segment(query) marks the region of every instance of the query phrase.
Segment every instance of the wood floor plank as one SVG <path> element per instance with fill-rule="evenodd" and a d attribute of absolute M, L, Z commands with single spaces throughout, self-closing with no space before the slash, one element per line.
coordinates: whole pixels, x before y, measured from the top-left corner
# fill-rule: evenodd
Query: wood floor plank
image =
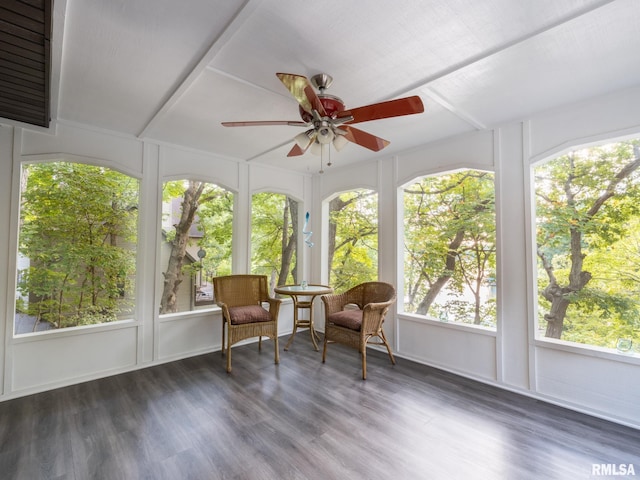
<path fill-rule="evenodd" d="M 592 479 L 592 464 L 631 465 L 640 476 L 640 431 L 531 399 L 399 358 L 393 367 L 385 354 L 373 351 L 368 354 L 368 379 L 362 382 L 359 357 L 354 350 L 331 344 L 325 365 L 307 338 L 300 337 L 288 352 L 281 352 L 281 364 L 275 365 L 268 343 L 260 354 L 254 344 L 234 348 L 232 374 L 226 374 L 223 355 L 217 352 L 0 403 L 0 471 L 6 479 L 252 479 L 490 479 Z"/>

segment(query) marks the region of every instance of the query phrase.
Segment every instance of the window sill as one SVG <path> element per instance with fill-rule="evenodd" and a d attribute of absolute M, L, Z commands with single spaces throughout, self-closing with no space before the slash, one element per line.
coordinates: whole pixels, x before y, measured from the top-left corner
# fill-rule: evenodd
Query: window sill
<path fill-rule="evenodd" d="M 636 352 L 621 353 L 614 349 L 609 348 L 599 347 L 554 339 L 544 339 L 536 338 L 534 342 L 535 347 L 568 352 L 578 355 L 600 358 L 636 365 L 640 365 L 640 354 Z"/>
<path fill-rule="evenodd" d="M 221 312 L 220 307 L 216 306 L 212 306 L 214 307 L 203 309 L 193 310 L 159 315 L 159 322 L 165 322 L 174 321 L 178 320 L 182 318 L 198 316 L 204 316 Z"/>
<path fill-rule="evenodd" d="M 140 323 L 132 319 L 128 319 L 105 323 L 64 328 L 28 333 L 24 333 L 13 336 L 13 343 L 17 344 L 21 343 L 25 343 L 33 341 L 41 341 L 53 338 L 69 337 L 72 336 L 98 333 L 102 332 L 127 328 L 137 327 Z"/>
<path fill-rule="evenodd" d="M 466 331 L 469 332 L 496 337 L 497 336 L 497 332 L 495 328 L 457 322 L 445 322 L 420 315 L 405 313 L 398 313 L 398 318 L 404 320 L 442 328 Z"/>

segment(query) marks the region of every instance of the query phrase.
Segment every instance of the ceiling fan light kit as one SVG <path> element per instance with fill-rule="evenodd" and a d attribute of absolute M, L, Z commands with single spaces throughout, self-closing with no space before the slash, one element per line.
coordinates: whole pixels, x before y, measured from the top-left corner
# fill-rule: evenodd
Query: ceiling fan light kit
<path fill-rule="evenodd" d="M 315 133 L 315 129 L 310 129 L 297 135 L 294 138 L 295 143 L 299 146 L 300 149 L 305 150 L 309 147 L 311 143 L 314 139 L 313 137 Z"/>
<path fill-rule="evenodd" d="M 343 135 L 339 135 L 334 139 L 333 144 L 334 147 L 338 152 L 342 150 L 349 142 L 349 140 Z"/>
<path fill-rule="evenodd" d="M 310 80 L 300 74 L 276 73 L 277 76 L 298 102 L 301 121 L 248 121 L 222 122 L 225 127 L 283 125 L 312 127 L 294 137 L 295 144 L 287 156 L 300 156 L 310 149 L 312 154 L 321 154 L 321 174 L 323 170 L 323 157 L 326 150 L 329 156 L 331 144 L 338 152 L 350 141 L 377 153 L 391 142 L 350 126 L 352 124 L 381 119 L 420 113 L 424 112 L 424 106 L 419 96 L 406 97 L 347 110 L 342 100 L 338 97 L 324 93 L 334 80 L 331 76 L 323 73 L 312 76 Z M 331 165 L 330 157 L 327 165 Z"/>

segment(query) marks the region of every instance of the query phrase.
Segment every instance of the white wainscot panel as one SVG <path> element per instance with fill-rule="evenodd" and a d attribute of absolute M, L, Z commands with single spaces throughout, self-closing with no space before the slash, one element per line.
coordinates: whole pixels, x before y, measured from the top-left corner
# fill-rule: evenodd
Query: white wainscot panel
<path fill-rule="evenodd" d="M 490 170 L 494 168 L 494 140 L 493 131 L 483 131 L 461 135 L 425 146 L 399 155 L 398 168 L 398 183 L 401 185 L 423 175 L 432 174 L 464 168 L 475 168 L 483 170 Z"/>
<path fill-rule="evenodd" d="M 283 297 L 282 302 L 280 306 L 278 320 L 278 333 L 279 337 L 286 335 L 290 335 L 293 330 L 293 301 L 288 297 Z M 318 298 L 314 303 L 314 323 L 317 329 L 319 323 L 321 327 L 324 323 L 324 313 L 318 310 L 318 303 L 321 303 Z M 305 315 L 307 313 L 301 313 L 301 315 Z M 284 339 L 288 340 L 288 336 Z"/>
<path fill-rule="evenodd" d="M 21 154 L 26 155 L 31 155 L 57 153 L 65 153 L 80 156 L 93 157 L 114 162 L 114 167 L 121 166 L 125 171 L 138 174 L 142 172 L 142 154 L 143 144 L 140 140 L 111 133 L 75 127 L 59 123 L 56 130 L 56 135 L 52 135 L 25 130 Z"/>
<path fill-rule="evenodd" d="M 429 365 L 466 376 L 496 381 L 496 338 L 494 332 L 478 331 L 451 324 L 441 324 L 398 317 L 398 355 Z"/>
<path fill-rule="evenodd" d="M 640 366 L 599 357 L 583 355 L 569 351 L 540 347 L 536 348 L 537 377 L 537 390 L 541 394 L 561 400 L 571 405 L 583 407 L 610 418 L 640 426 Z"/>
<path fill-rule="evenodd" d="M 13 374 L 12 391 L 17 392 L 23 390 L 39 391 L 104 376 L 110 372 L 116 373 L 134 367 L 136 363 L 137 333 L 138 327 L 133 325 L 129 327 L 92 332 L 85 330 L 81 333 L 65 335 L 41 335 L 37 338 L 16 342 L 13 346 Z"/>
<path fill-rule="evenodd" d="M 161 319 L 159 325 L 159 344 L 158 359 L 162 361 L 183 358 L 212 351 L 221 349 L 221 313 L 217 311 L 200 314 L 187 314 L 179 316 L 168 316 Z"/>
<path fill-rule="evenodd" d="M 250 191 L 253 193 L 265 191 L 283 193 L 298 199 L 304 199 L 305 187 L 305 176 L 297 173 L 260 165 L 250 165 L 249 172 Z"/>
<path fill-rule="evenodd" d="M 159 320 L 159 330 L 158 360 L 163 361 L 174 360 L 215 351 L 220 351 L 222 343 L 222 323 L 221 311 L 194 314 L 190 313 L 181 315 L 177 314 L 165 316 Z M 279 314 L 278 331 L 279 336 L 287 335 L 286 340 L 292 331 L 293 322 L 292 317 L 293 313 L 291 301 L 284 300 L 281 306 Z M 238 343 L 240 344 L 257 342 L 257 337 Z"/>
<path fill-rule="evenodd" d="M 239 176 L 239 166 L 238 162 L 221 158 L 201 152 L 194 151 L 168 146 L 161 146 L 160 152 L 161 166 L 160 170 L 163 177 L 178 178 L 196 178 L 211 182 L 232 190 L 238 190 L 240 185 Z"/>
<path fill-rule="evenodd" d="M 545 112 L 531 118 L 531 155 L 536 161 L 550 155 L 555 156 L 566 148 L 571 148 L 582 143 L 607 139 L 626 132 L 635 135 L 640 127 L 640 86 L 630 89 L 603 96 L 556 110 Z"/>
<path fill-rule="evenodd" d="M 362 163 L 334 169 L 327 169 L 322 176 L 320 196 L 324 199 L 332 195 L 337 192 L 343 192 L 355 189 L 362 188 L 373 190 L 378 190 L 379 187 L 378 182 L 379 181 L 377 163 L 371 162 L 366 162 L 364 168 Z"/>

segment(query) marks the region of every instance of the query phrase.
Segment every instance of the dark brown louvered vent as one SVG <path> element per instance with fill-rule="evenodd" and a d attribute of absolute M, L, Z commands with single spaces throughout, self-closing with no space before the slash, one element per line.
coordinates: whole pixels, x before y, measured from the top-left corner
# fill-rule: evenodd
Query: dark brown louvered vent
<path fill-rule="evenodd" d="M 48 127 L 50 120 L 50 45 L 52 0 L 0 0 L 0 117 L 40 126 Z"/>

